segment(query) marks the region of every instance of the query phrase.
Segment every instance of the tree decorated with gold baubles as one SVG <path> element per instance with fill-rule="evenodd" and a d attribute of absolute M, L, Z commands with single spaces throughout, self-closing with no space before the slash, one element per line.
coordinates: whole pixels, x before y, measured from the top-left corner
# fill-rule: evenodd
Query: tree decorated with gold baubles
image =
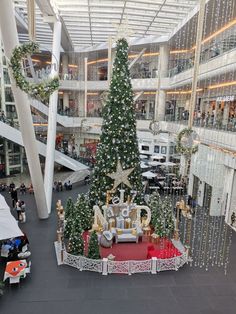
<path fill-rule="evenodd" d="M 103 109 L 103 119 L 102 132 L 96 155 L 96 162 L 92 179 L 89 197 L 92 205 L 97 204 L 105 204 L 106 196 L 106 192 L 113 189 L 121 187 L 125 190 L 126 197 L 132 189 L 137 191 L 137 195 L 141 195 L 142 189 L 140 163 L 136 127 L 136 123 L 133 94 L 128 64 L 128 42 L 123 38 L 117 41 L 116 55 L 113 66 L 112 77 L 108 97 L 105 105 Z M 136 203 L 140 199 L 136 197 Z"/>
<path fill-rule="evenodd" d="M 96 231 L 93 231 L 91 234 L 88 247 L 88 258 L 95 259 L 100 259 L 100 254 L 99 250 L 98 237 Z"/>
<path fill-rule="evenodd" d="M 75 207 L 73 202 L 71 198 L 68 198 L 65 209 L 65 225 L 64 234 L 65 238 L 70 238 L 70 237 L 72 230 L 75 217 Z"/>
<path fill-rule="evenodd" d="M 170 198 L 171 197 L 165 196 L 161 201 L 159 205 L 160 205 L 155 218 L 154 232 L 161 237 L 172 237 L 172 236 L 174 229 L 174 219 L 172 207 L 172 202 Z"/>
<path fill-rule="evenodd" d="M 82 235 L 82 230 L 80 222 L 78 218 L 77 217 L 74 221 L 71 233 L 69 238 L 68 249 L 68 253 L 75 255 L 84 255 L 84 241 Z"/>
<path fill-rule="evenodd" d="M 87 230 L 91 229 L 92 225 L 92 218 L 93 212 L 89 203 L 88 199 L 85 194 L 81 193 L 78 197 L 77 201 L 75 205 L 75 213 L 76 219 L 79 218 L 81 225 L 81 226 L 83 230 Z"/>
<path fill-rule="evenodd" d="M 158 192 L 153 192 L 155 193 L 152 193 L 149 199 L 148 206 L 150 207 L 151 211 L 151 224 L 152 226 L 156 226 L 158 217 L 159 217 L 160 213 L 159 213 L 162 201 L 160 196 Z"/>

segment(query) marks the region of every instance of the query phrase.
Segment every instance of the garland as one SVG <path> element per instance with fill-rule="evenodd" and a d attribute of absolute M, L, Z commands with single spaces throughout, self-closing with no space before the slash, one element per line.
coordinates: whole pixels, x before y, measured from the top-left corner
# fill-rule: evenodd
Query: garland
<path fill-rule="evenodd" d="M 179 134 L 177 136 L 177 141 L 176 148 L 177 152 L 181 153 L 181 154 L 189 156 L 197 152 L 198 150 L 198 145 L 194 145 L 193 147 L 187 147 L 182 144 L 182 140 L 183 136 L 190 136 L 192 134 L 193 130 L 189 128 L 186 128 L 179 132 Z"/>
<path fill-rule="evenodd" d="M 158 121 L 152 120 L 154 121 L 150 122 L 149 129 L 152 133 L 153 135 L 157 135 L 160 131 L 160 126 Z"/>
<path fill-rule="evenodd" d="M 18 47 L 14 48 L 12 55 L 10 59 L 10 67 L 12 68 L 12 72 L 17 85 L 21 90 L 25 92 L 31 97 L 39 100 L 43 102 L 48 102 L 50 96 L 53 92 L 59 88 L 59 79 L 58 77 L 51 79 L 46 80 L 39 83 L 32 83 L 28 82 L 23 74 L 22 67 L 21 63 L 23 58 L 34 53 L 39 52 L 39 45 L 34 42 L 28 42 L 30 43 L 25 43 Z"/>

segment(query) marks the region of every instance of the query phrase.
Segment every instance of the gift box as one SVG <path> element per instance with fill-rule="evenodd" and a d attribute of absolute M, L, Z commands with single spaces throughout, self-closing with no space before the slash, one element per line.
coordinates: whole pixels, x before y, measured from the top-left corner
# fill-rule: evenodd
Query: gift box
<path fill-rule="evenodd" d="M 114 218 L 110 218 L 109 221 L 109 231 L 111 228 L 115 228 L 116 227 L 116 223 Z"/>
<path fill-rule="evenodd" d="M 126 218 L 125 221 L 125 229 L 130 229 L 131 227 L 131 219 L 130 218 Z"/>

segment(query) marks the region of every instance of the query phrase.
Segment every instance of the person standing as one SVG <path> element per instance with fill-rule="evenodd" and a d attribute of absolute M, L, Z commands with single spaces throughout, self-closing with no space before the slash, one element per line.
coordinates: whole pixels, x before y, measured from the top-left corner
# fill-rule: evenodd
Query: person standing
<path fill-rule="evenodd" d="M 25 208 L 26 210 L 26 206 L 24 201 L 21 201 L 21 207 L 20 205 L 21 209 L 21 222 L 24 223 L 26 222 L 26 213 Z"/>
<path fill-rule="evenodd" d="M 20 221 L 22 220 L 21 211 L 21 202 L 19 199 L 16 203 L 16 208 L 17 216 L 17 220 Z"/>
<path fill-rule="evenodd" d="M 10 191 L 11 194 L 12 202 L 12 206 L 14 209 L 17 202 L 18 198 L 17 191 L 14 187 L 11 192 Z"/>

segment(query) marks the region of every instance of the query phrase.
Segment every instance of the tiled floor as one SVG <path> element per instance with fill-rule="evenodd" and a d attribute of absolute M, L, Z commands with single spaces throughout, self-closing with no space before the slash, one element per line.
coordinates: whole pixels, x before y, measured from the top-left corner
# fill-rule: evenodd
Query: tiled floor
<path fill-rule="evenodd" d="M 154 314 L 197 314 L 236 314 L 236 234 L 233 235 L 229 268 L 226 277 L 220 268 L 211 269 L 207 272 L 202 269 L 186 266 L 177 272 L 164 272 L 157 275 L 146 275 L 138 274 L 130 276 L 114 275 L 104 276 L 94 273 L 84 272 L 65 266 L 57 267 L 53 245 L 56 235 L 56 223 L 55 210 L 49 219 L 44 221 L 38 220 L 35 213 L 35 203 L 32 195 L 23 196 L 28 207 L 27 216 L 27 223 L 22 227 L 29 236 L 32 254 L 32 273 L 23 280 L 19 286 L 14 287 L 6 285 L 5 294 L 0 300 L 0 314 L 71 314 L 75 313 L 82 314 L 107 314 L 139 314 L 143 313 Z M 63 201 L 71 194 L 74 200 L 79 192 L 85 191 L 86 187 L 78 187 L 68 192 L 54 193 L 53 198 L 54 205 L 58 197 Z M 8 200 L 10 194 L 5 194 Z"/>

